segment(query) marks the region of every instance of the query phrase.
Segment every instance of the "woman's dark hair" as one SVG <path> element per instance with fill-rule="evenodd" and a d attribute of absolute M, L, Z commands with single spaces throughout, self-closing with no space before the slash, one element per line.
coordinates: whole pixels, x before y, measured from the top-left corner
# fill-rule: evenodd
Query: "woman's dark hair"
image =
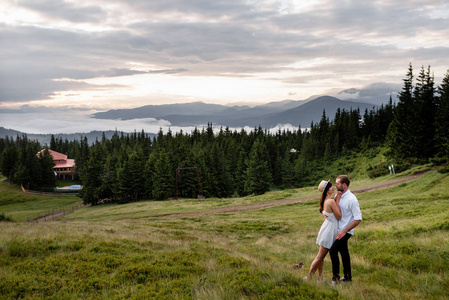
<path fill-rule="evenodd" d="M 322 213 L 325 199 L 326 199 L 326 196 L 329 190 L 332 185 L 330 181 L 329 180 L 325 187 L 322 193 L 320 203 L 320 213 Z"/>

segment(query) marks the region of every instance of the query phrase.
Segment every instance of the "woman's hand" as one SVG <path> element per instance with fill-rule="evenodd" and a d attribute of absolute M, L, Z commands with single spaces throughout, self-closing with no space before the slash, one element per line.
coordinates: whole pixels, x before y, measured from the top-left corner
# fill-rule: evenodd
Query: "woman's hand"
<path fill-rule="evenodd" d="M 339 202 L 342 195 L 343 194 L 339 191 L 340 192 L 337 192 L 334 198 L 334 201 L 338 203 Z"/>

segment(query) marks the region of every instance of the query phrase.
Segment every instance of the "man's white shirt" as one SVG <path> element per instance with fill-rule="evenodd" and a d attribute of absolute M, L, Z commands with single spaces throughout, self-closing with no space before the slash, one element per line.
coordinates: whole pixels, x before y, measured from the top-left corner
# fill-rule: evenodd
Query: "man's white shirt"
<path fill-rule="evenodd" d="M 342 194 L 339 204 L 342 215 L 342 218 L 338 222 L 338 231 L 342 230 L 348 226 L 355 220 L 362 220 L 362 212 L 361 214 L 359 203 L 355 195 L 348 189 L 345 193 Z M 354 228 L 347 232 L 352 235 L 354 234 Z"/>

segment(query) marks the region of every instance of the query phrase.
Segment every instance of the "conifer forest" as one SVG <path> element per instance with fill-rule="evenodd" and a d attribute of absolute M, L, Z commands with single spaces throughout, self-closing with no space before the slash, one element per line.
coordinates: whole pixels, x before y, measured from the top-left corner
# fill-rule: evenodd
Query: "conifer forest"
<path fill-rule="evenodd" d="M 386 105 L 370 110 L 338 110 L 331 119 L 324 110 L 320 121 L 312 124 L 306 129 L 299 127 L 295 130 L 279 130 L 274 133 L 260 127 L 250 130 L 231 130 L 225 126 L 215 131 L 212 124 L 189 132 L 159 132 L 156 138 L 151 138 L 144 131 L 125 134 L 117 131 L 111 139 L 104 138 L 92 142 L 85 139 L 68 141 L 52 137 L 50 145 L 40 145 L 38 141 L 29 140 L 26 135 L 0 138 L 0 171 L 12 183 L 25 185 L 30 188 L 45 187 L 51 188 L 56 186 L 52 159 L 47 150 L 37 155 L 41 149 L 51 149 L 75 159 L 77 178 L 83 187 L 80 196 L 85 204 L 95 205 L 105 201 L 123 203 L 145 199 L 161 200 L 175 198 L 216 197 L 220 198 L 262 194 L 273 188 L 286 188 L 314 185 L 317 179 L 314 172 L 319 165 L 349 152 L 378 147 L 386 147 L 388 156 L 400 168 L 409 164 L 433 162 L 441 165 L 448 164 L 449 152 L 449 70 L 444 76 L 441 85 L 436 86 L 430 67 L 421 69 L 415 76 L 411 63 L 403 81 L 403 87 L 395 100 L 391 95 Z"/>

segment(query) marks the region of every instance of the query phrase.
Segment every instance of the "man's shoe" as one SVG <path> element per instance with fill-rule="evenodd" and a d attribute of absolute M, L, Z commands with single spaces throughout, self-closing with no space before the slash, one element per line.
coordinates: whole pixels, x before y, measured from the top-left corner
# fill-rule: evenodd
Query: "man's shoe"
<path fill-rule="evenodd" d="M 332 287 L 333 286 L 334 286 L 338 284 L 338 281 L 334 280 L 331 282 Z"/>
<path fill-rule="evenodd" d="M 340 281 L 347 282 L 351 281 L 351 279 L 348 279 L 343 276 L 343 277 L 340 278 Z"/>

